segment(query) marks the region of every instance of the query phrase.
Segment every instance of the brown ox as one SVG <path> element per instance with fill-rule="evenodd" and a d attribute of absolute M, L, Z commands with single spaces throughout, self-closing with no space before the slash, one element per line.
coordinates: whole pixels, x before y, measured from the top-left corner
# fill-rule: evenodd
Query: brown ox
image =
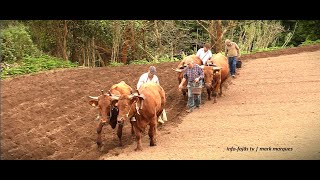
<path fill-rule="evenodd" d="M 164 108 L 166 101 L 165 93 L 163 89 L 158 83 L 149 82 L 142 85 L 137 92 L 139 93 L 128 95 L 122 95 L 119 97 L 112 97 L 116 100 L 118 100 L 119 115 L 118 116 L 118 122 L 128 121 L 130 119 L 134 116 L 137 120 L 132 122 L 134 128 L 134 132 L 136 136 L 137 146 L 135 150 L 142 150 L 141 139 L 142 131 L 143 133 L 148 124 L 149 126 L 149 130 L 148 134 L 150 138 L 150 146 L 156 146 L 156 141 L 157 125 L 158 119 L 162 112 Z"/>
<path fill-rule="evenodd" d="M 221 96 L 222 94 L 222 85 L 224 81 L 228 78 L 229 68 L 228 61 L 226 57 L 220 53 L 217 54 L 211 57 L 211 59 L 207 61 L 208 66 L 204 66 L 204 76 L 205 86 L 207 90 L 208 96 L 208 100 L 211 100 L 211 92 L 212 92 L 214 99 L 214 103 L 217 102 L 217 94 L 220 89 L 219 95 Z"/>
<path fill-rule="evenodd" d="M 178 72 L 178 80 L 179 84 L 180 84 L 183 78 L 183 74 L 187 66 L 185 62 L 188 58 L 192 58 L 194 63 L 200 65 L 198 66 L 202 65 L 202 60 L 198 57 L 195 55 L 190 55 L 188 56 L 187 56 L 181 61 L 176 69 L 172 69 L 177 72 Z M 186 98 L 187 92 L 187 80 L 183 85 L 182 93 L 185 98 Z"/>
<path fill-rule="evenodd" d="M 105 124 L 105 123 L 109 123 L 113 129 L 116 127 L 117 122 L 118 110 L 116 106 L 116 102 L 112 102 L 111 94 L 120 96 L 120 95 L 124 94 L 128 95 L 132 93 L 132 88 L 123 81 L 119 82 L 121 83 L 115 84 L 114 84 L 110 89 L 108 93 L 103 93 L 103 90 L 101 95 L 97 97 L 88 96 L 92 99 L 88 103 L 93 106 L 98 106 L 99 112 L 99 114 L 97 118 L 100 120 L 97 130 L 98 137 L 97 138 L 97 144 L 100 148 L 102 144 L 101 135 L 102 129 Z M 122 139 L 121 141 L 122 134 L 123 124 L 118 124 L 117 135 L 119 139 L 119 145 L 122 146 Z M 133 132 L 133 126 L 132 128 L 132 134 Z"/>

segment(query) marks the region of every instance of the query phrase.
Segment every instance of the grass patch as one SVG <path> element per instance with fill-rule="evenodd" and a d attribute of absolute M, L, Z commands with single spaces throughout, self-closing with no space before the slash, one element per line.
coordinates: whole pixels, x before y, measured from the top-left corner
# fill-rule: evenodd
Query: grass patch
<path fill-rule="evenodd" d="M 6 63 L 1 64 L 1 79 L 4 79 L 9 77 L 13 77 L 19 75 L 29 74 L 38 72 L 60 68 L 68 68 L 77 67 L 79 66 L 75 63 L 58 58 L 49 56 L 47 55 L 43 55 L 45 56 L 37 57 L 24 57 L 22 61 L 12 64 L 4 64 Z"/>
<path fill-rule="evenodd" d="M 315 41 L 307 40 L 303 42 L 301 42 L 303 43 L 298 46 L 305 46 L 309 45 L 320 44 L 320 39 L 319 39 Z"/>

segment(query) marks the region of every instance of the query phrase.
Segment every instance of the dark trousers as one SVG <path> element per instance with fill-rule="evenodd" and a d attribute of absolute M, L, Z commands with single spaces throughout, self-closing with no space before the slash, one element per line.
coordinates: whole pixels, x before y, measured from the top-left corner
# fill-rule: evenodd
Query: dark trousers
<path fill-rule="evenodd" d="M 236 57 L 228 57 L 228 61 L 229 65 L 230 75 L 235 75 L 236 73 Z"/>
<path fill-rule="evenodd" d="M 192 92 L 192 88 L 194 87 L 198 87 L 198 86 L 202 87 L 202 80 L 200 79 L 199 83 L 192 82 L 188 82 L 187 86 L 188 90 L 188 102 L 187 104 L 188 108 L 194 108 L 196 106 L 200 106 L 201 100 L 201 95 L 193 95 Z"/>

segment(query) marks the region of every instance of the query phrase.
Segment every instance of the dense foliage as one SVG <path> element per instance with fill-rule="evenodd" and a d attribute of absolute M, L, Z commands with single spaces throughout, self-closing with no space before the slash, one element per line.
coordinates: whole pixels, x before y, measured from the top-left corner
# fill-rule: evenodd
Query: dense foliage
<path fill-rule="evenodd" d="M 11 20 L 9 21 L 1 21 L 1 64 L 3 72 L 1 78 L 13 74 L 21 74 L 46 69 L 51 69 L 55 66 L 60 67 L 64 66 L 52 62 L 64 61 L 68 64 L 71 62 L 70 66 L 78 65 L 90 67 L 103 66 L 116 66 L 128 64 L 141 64 L 156 63 L 180 60 L 182 56 L 195 53 L 206 42 L 211 43 L 213 53 L 224 52 L 224 42 L 227 38 L 238 43 L 241 50 L 244 54 L 254 52 L 302 45 L 314 43 L 318 43 L 320 38 L 320 20 L 25 20 L 23 21 Z M 18 69 L 13 69 L 9 71 L 10 67 L 16 67 L 17 65 L 22 66 L 29 67 L 29 70 Z M 30 63 L 39 64 L 36 66 L 30 65 Z"/>
<path fill-rule="evenodd" d="M 18 63 L 8 64 L 6 63 L 2 63 L 1 72 L 1 79 L 5 79 L 5 78 L 14 76 L 19 75 L 36 73 L 37 72 L 55 69 L 60 68 L 66 68 L 77 67 L 78 65 L 69 61 L 65 61 L 59 58 L 54 57 L 45 55 L 44 56 L 36 57 L 25 56 L 23 60 Z"/>
<path fill-rule="evenodd" d="M 40 55 L 40 52 L 36 47 L 32 41 L 30 34 L 27 32 L 27 28 L 23 25 L 21 24 L 18 24 L 14 25 L 10 25 L 6 28 L 1 30 L 1 38 L 2 40 L 0 46 L 1 50 L 1 54 L 3 61 L 10 62 L 14 62 L 22 60 L 23 57 L 28 55 L 29 56 L 36 56 Z"/>

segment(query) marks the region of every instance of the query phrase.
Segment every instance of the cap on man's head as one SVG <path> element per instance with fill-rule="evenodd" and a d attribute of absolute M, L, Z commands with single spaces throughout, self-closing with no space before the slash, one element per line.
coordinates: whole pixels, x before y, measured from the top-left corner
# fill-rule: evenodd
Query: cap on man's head
<path fill-rule="evenodd" d="M 149 72 L 154 75 L 155 73 L 156 75 L 156 68 L 154 66 L 150 66 L 149 68 Z"/>

